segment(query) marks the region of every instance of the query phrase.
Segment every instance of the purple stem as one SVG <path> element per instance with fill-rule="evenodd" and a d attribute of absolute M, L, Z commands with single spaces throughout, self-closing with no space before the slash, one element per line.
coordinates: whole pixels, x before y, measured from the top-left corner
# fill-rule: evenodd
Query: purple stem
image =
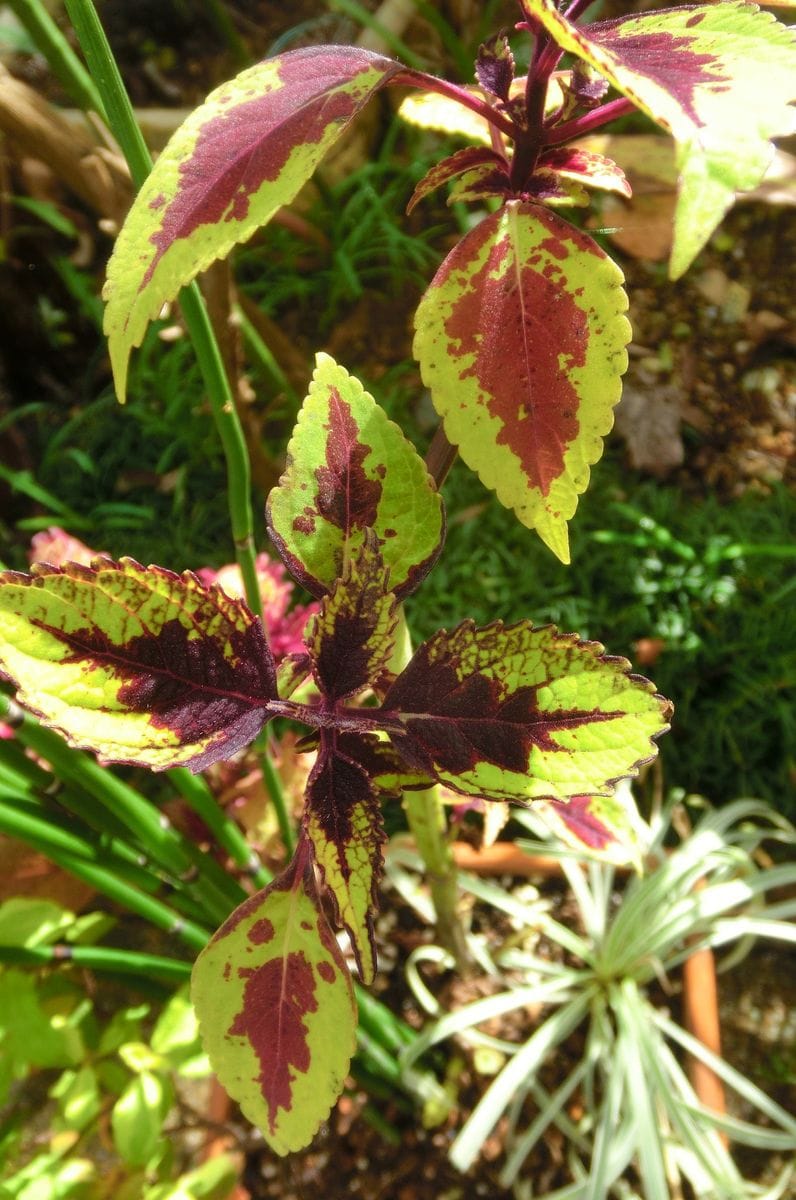
<path fill-rule="evenodd" d="M 581 136 L 611 121 L 635 111 L 637 107 L 629 100 L 623 97 L 611 101 L 591 111 L 562 124 L 545 130 L 544 146 L 550 146 L 564 143 Z"/>
<path fill-rule="evenodd" d="M 490 124 L 501 131 L 512 140 L 516 139 L 517 130 L 512 122 L 494 109 L 486 102 L 459 86 L 437 77 L 407 69 L 393 78 L 392 83 L 415 87 L 434 92 L 452 99 L 475 112 Z"/>
<path fill-rule="evenodd" d="M 568 21 L 573 22 L 594 3 L 594 0 L 573 0 L 573 2 L 562 14 Z"/>

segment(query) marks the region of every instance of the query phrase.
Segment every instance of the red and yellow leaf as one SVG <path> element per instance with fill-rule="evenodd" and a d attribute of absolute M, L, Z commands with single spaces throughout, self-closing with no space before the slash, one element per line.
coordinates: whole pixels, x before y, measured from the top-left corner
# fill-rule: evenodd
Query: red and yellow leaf
<path fill-rule="evenodd" d="M 318 685 L 327 700 L 334 701 L 346 698 L 374 683 L 388 667 L 394 648 L 398 614 L 396 600 L 388 588 L 388 572 L 377 549 L 373 532 L 368 530 L 366 539 L 355 555 L 348 559 L 342 576 L 337 580 L 331 593 L 321 601 L 320 609 L 307 628 L 306 641 Z"/>
<path fill-rule="evenodd" d="M 333 901 L 336 921 L 348 931 L 361 979 L 365 985 L 373 981 L 376 965 L 376 952 L 373 917 L 377 901 L 377 889 L 382 867 L 382 846 L 385 839 L 380 809 L 366 771 L 358 763 L 334 751 L 333 735 L 322 735 L 321 751 L 308 781 L 304 828 L 312 844 L 314 858 L 320 869 Z"/>
<path fill-rule="evenodd" d="M 159 769 L 183 764 L 196 771 L 247 746 L 266 722 L 268 702 L 276 697 L 275 664 L 260 624 L 242 601 L 231 599 L 218 588 L 207 588 L 188 572 L 180 576 L 159 567 L 144 568 L 132 560 L 97 559 L 93 568 L 70 563 L 61 568 L 39 564 L 31 576 L 10 572 L 0 574 L 0 666 L 17 685 L 20 702 L 64 734 L 72 744 L 92 750 L 106 760 L 136 763 Z"/>
<path fill-rule="evenodd" d="M 438 188 L 456 178 L 465 175 L 472 180 L 494 181 L 492 191 L 496 193 L 506 190 L 509 180 L 507 161 L 492 149 L 477 146 L 463 148 L 432 166 L 415 187 L 405 210 L 410 214 L 418 202 Z"/>
<path fill-rule="evenodd" d="M 796 67 L 796 40 L 794 32 L 743 0 L 704 5 L 688 5 L 581 26 L 572 25 L 557 9 L 554 0 L 529 0 L 528 11 L 542 23 L 559 45 L 596 67 L 613 85 L 671 133 L 679 144 L 680 193 L 670 273 L 676 278 L 687 268 L 733 201 L 736 191 L 751 190 L 761 181 L 773 154 L 770 138 L 793 132 Z"/>
<path fill-rule="evenodd" d="M 552 172 L 562 177 L 599 190 L 616 192 L 628 198 L 632 195 L 632 190 L 621 168 L 609 158 L 601 154 L 588 151 L 574 145 L 549 148 L 540 157 L 534 175 L 540 170 Z"/>
<path fill-rule="evenodd" d="M 630 674 L 627 660 L 605 656 L 602 645 L 524 622 L 507 627 L 498 622 L 480 629 L 468 620 L 451 632 L 442 631 L 424 643 L 384 698 L 385 725 L 396 748 L 412 767 L 431 774 L 457 792 L 497 799 L 530 800 L 540 798 L 567 800 L 576 795 L 606 793 L 619 778 L 636 774 L 639 765 L 656 755 L 653 740 L 667 729 L 672 705 L 656 694 L 650 681 Z"/>
<path fill-rule="evenodd" d="M 328 591 L 364 542 L 368 528 L 374 530 L 380 552 L 389 571 L 390 589 L 401 599 L 416 588 L 439 555 L 444 535 L 444 514 L 441 499 L 417 451 L 353 376 L 326 354 L 319 354 L 313 380 L 288 448 L 286 472 L 268 498 L 267 515 L 270 535 L 289 570 L 311 592 L 319 597 Z"/>
<path fill-rule="evenodd" d="M 473 228 L 448 256 L 423 297 L 416 314 L 415 353 L 447 435 L 482 481 L 565 562 L 569 561 L 567 523 L 588 483 L 590 465 L 601 456 L 603 436 L 610 430 L 627 360 L 625 346 L 630 337 L 622 272 L 592 239 L 543 207 L 514 200 Z"/>
<path fill-rule="evenodd" d="M 301 842 L 290 868 L 267 888 L 243 903 L 216 933 L 193 967 L 192 993 L 204 1046 L 222 1084 L 278 1155 L 301 1149 L 309 1142 L 341 1092 L 355 1046 L 356 1007 L 350 975 L 336 941 L 320 909 L 306 842 Z"/>
<path fill-rule="evenodd" d="M 131 348 L 140 344 L 147 326 L 188 281 L 247 238 L 296 195 L 338 137 L 375 91 L 403 69 L 400 63 L 352 46 L 313 46 L 287 53 L 256 65 L 214 91 L 174 134 L 136 199 L 118 239 L 107 273 L 105 323 L 119 398 L 124 399 L 128 359 Z"/>
<path fill-rule="evenodd" d="M 589 855 L 610 863 L 637 866 L 641 857 L 637 829 L 633 819 L 633 801 L 628 784 L 609 796 L 575 796 L 565 803 L 558 801 L 542 802 L 539 808 L 540 814 L 556 835 L 567 845 L 579 851 L 587 850 Z"/>

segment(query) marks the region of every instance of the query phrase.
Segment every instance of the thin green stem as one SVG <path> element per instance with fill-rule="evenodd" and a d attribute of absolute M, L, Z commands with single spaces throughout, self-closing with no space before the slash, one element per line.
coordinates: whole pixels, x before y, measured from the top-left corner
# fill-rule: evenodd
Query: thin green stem
<path fill-rule="evenodd" d="M 247 602 L 254 613 L 262 618 L 262 605 L 256 572 L 249 454 L 216 337 L 197 285 L 192 284 L 180 293 L 180 304 L 197 356 L 226 460 L 230 519 L 236 557 L 244 580 Z M 109 125 L 127 161 L 136 189 L 140 188 L 151 171 L 152 161 L 136 119 L 114 57 L 92 0 L 66 0 L 66 6 L 95 82 L 102 97 Z"/>
<path fill-rule="evenodd" d="M 437 920 L 437 931 L 441 944 L 452 953 L 460 970 L 466 972 L 470 959 L 464 928 L 458 911 L 459 893 L 456 863 L 447 837 L 447 820 L 438 785 L 421 791 L 404 791 L 403 803 L 409 826 L 424 864 Z M 411 657 L 411 641 L 402 608 L 394 664 L 404 667 Z"/>
<path fill-rule="evenodd" d="M 185 801 L 206 825 L 221 847 L 227 852 L 234 862 L 252 878 L 259 887 L 266 887 L 273 877 L 264 867 L 258 856 L 248 843 L 242 831 L 219 804 L 207 783 L 201 776 L 194 775 L 184 768 L 174 768 L 169 773 L 169 777 Z M 240 888 L 240 900 L 245 899 L 245 892 Z"/>
<path fill-rule="evenodd" d="M 196 354 L 226 461 L 228 509 L 236 559 L 241 572 L 247 602 L 251 610 L 262 620 L 262 601 L 257 574 L 251 490 L 251 469 L 248 450 L 217 340 L 198 286 L 194 282 L 180 293 L 180 304 Z M 66 0 L 67 10 L 104 103 L 110 127 L 128 163 L 135 186 L 139 189 L 151 170 L 152 160 L 141 133 L 115 60 L 92 0 Z M 287 849 L 291 852 L 294 842 L 280 789 L 271 793 Z M 267 782 L 271 765 L 262 753 L 263 768 Z"/>
<path fill-rule="evenodd" d="M 288 855 L 292 855 L 296 842 L 294 830 L 289 815 L 287 802 L 281 780 L 265 744 L 265 734 L 263 733 L 255 744 L 257 750 L 265 784 L 276 813 L 281 836 Z"/>
<path fill-rule="evenodd" d="M 157 976 L 179 984 L 190 977 L 191 963 L 177 959 L 108 947 L 83 946 L 66 944 L 56 944 L 47 946 L 25 947 L 0 946 L 0 962 L 33 966 L 57 965 L 71 963 L 89 969 L 141 976 Z"/>
<path fill-rule="evenodd" d="M 0 832 L 20 839 L 45 854 L 56 864 L 129 910 L 169 933 L 180 938 L 194 950 L 201 950 L 209 939 L 210 931 L 187 919 L 162 902 L 140 891 L 121 878 L 115 865 L 112 870 L 106 866 L 107 856 L 101 849 L 93 847 L 19 806 L 12 807 L 0 804 Z M 103 860 L 102 865 L 95 860 L 100 856 Z"/>
<path fill-rule="evenodd" d="M 92 110 L 104 119 L 104 108 L 100 94 L 91 77 L 48 11 L 42 0 L 8 0 L 8 5 L 26 30 L 61 84 L 79 107 L 85 110 Z"/>

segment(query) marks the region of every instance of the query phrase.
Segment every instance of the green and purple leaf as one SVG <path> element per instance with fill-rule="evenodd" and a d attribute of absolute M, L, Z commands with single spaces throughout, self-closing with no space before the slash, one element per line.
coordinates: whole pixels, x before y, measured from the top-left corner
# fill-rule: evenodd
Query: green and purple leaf
<path fill-rule="evenodd" d="M 468 620 L 451 632 L 442 631 L 421 645 L 382 703 L 391 739 L 407 763 L 459 792 L 493 799 L 530 800 L 538 798 L 568 800 L 577 795 L 607 793 L 618 779 L 636 774 L 638 767 L 657 753 L 652 740 L 667 730 L 672 705 L 656 694 L 651 682 L 629 673 L 627 660 L 605 656 L 602 645 L 525 622 L 506 627 L 499 622 L 479 629 Z"/>
<path fill-rule="evenodd" d="M 377 902 L 377 889 L 382 867 L 382 848 L 385 838 L 380 808 L 366 770 L 355 761 L 335 751 L 335 735 L 323 732 L 319 755 L 308 782 L 304 828 L 313 848 L 313 855 L 333 900 L 336 923 L 344 927 L 349 935 L 362 983 L 369 984 L 373 979 L 376 967 L 376 951 L 373 916 Z"/>
<path fill-rule="evenodd" d="M 567 525 L 588 482 L 589 468 L 602 454 L 602 440 L 613 424 L 613 407 L 619 400 L 630 332 L 622 272 L 592 239 L 543 207 L 513 200 L 472 229 L 448 256 L 423 297 L 416 313 L 415 354 L 447 435 L 465 461 L 527 527 L 534 528 L 562 562 L 569 561 Z"/>
<path fill-rule="evenodd" d="M 439 555 L 445 533 L 442 500 L 415 449 L 354 377 L 327 355 L 321 354 L 288 449 L 286 471 L 268 499 L 267 516 L 270 535 L 289 570 L 313 595 L 321 596 L 330 590 L 364 542 L 368 528 L 374 531 L 382 558 L 389 569 L 389 586 L 400 600 L 416 588 Z"/>
<path fill-rule="evenodd" d="M 616 88 L 672 134 L 678 143 L 680 190 L 671 265 L 673 278 L 684 272 L 732 203 L 736 192 L 750 190 L 759 184 L 773 156 L 772 137 L 793 132 L 796 94 L 796 39 L 794 32 L 743 0 L 706 5 L 689 5 L 582 26 L 573 25 L 559 13 L 553 0 L 529 0 L 527 7 L 563 49 L 572 52 L 599 70 Z"/>
<path fill-rule="evenodd" d="M 420 201 L 440 187 L 458 177 L 466 175 L 468 179 L 488 182 L 492 185 L 489 194 L 499 194 L 506 191 L 509 181 L 508 164 L 502 156 L 490 148 L 477 146 L 463 148 L 432 166 L 415 187 L 406 209 L 408 215 Z"/>
<path fill-rule="evenodd" d="M 244 902 L 221 927 L 199 957 L 193 969 L 192 994 L 204 1045 L 221 1083 L 276 1152 L 283 1155 L 306 1146 L 341 1092 L 355 1046 L 356 1008 L 351 979 L 340 950 L 322 912 L 309 859 L 309 846 L 302 840 L 288 870 L 263 891 Z"/>
<path fill-rule="evenodd" d="M 136 199 L 119 236 L 107 273 L 105 323 L 119 398 L 124 399 L 128 359 L 131 348 L 140 344 L 147 326 L 186 283 L 270 220 L 278 208 L 292 201 L 334 142 L 375 92 L 405 69 L 399 63 L 354 46 L 314 46 L 287 53 L 257 64 L 215 90 L 173 135 Z"/>
<path fill-rule="evenodd" d="M 274 661 L 259 622 L 242 601 L 232 599 L 215 587 L 205 587 L 190 572 L 180 576 L 159 567 L 144 568 L 130 559 L 97 559 L 93 568 L 71 563 L 59 568 L 38 564 L 31 576 L 10 572 L 0 574 L 0 667 L 17 686 L 20 702 L 65 735 L 73 745 L 92 750 L 106 760 L 142 764 L 157 770 L 182 764 L 196 771 L 236 752 L 253 740 L 267 719 L 269 702 L 277 696 Z"/>
<path fill-rule="evenodd" d="M 343 573 L 327 596 L 321 602 L 319 611 L 311 621 L 306 633 L 306 643 L 317 683 L 327 701 L 335 702 L 351 696 L 376 682 L 388 668 L 394 649 L 398 616 L 396 600 L 388 588 L 388 572 L 377 549 L 375 535 L 367 529 L 367 537 L 357 552 L 346 562 Z"/>
<path fill-rule="evenodd" d="M 591 856 L 616 864 L 638 865 L 640 857 L 639 838 L 630 809 L 633 804 L 629 786 L 618 788 L 615 794 L 608 796 L 575 796 L 565 803 L 558 801 L 541 802 L 540 814 L 561 841 L 579 851 L 587 850 Z"/>
<path fill-rule="evenodd" d="M 505 34 L 498 34 L 479 47 L 475 68 L 476 77 L 481 87 L 487 92 L 505 102 L 509 100 L 511 89 L 515 74 L 515 64 L 511 47 Z"/>
<path fill-rule="evenodd" d="M 540 171 L 551 172 L 565 178 L 592 188 L 619 193 L 628 198 L 632 195 L 632 190 L 622 169 L 608 157 L 574 146 L 570 146 L 549 148 L 540 155 L 534 175 Z"/>

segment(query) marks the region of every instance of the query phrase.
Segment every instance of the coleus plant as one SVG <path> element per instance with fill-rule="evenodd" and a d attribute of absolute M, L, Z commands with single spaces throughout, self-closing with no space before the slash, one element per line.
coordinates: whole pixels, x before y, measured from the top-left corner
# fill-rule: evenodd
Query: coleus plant
<path fill-rule="evenodd" d="M 469 146 L 435 166 L 420 184 L 411 203 L 451 180 L 455 199 L 498 202 L 450 251 L 417 309 L 415 352 L 448 440 L 490 489 L 564 561 L 569 561 L 567 526 L 612 423 L 630 335 L 622 272 L 591 238 L 552 210 L 588 202 L 588 187 L 630 193 L 617 164 L 577 146 L 577 139 L 635 108 L 647 114 L 676 139 L 680 184 L 671 266 L 674 277 L 685 271 L 739 191 L 757 186 L 772 156 L 771 137 L 792 131 L 796 68 L 794 32 L 743 0 L 693 5 L 583 24 L 586 1 L 520 0 L 518 30 L 534 38 L 528 75 L 518 80 L 509 39 L 501 33 L 481 47 L 476 65 L 477 89 L 464 88 L 353 46 L 320 46 L 288 52 L 261 63 L 214 91 L 175 134 L 140 193 L 118 239 L 108 270 L 106 323 L 118 392 L 123 398 L 130 350 L 141 342 L 147 326 L 195 275 L 248 237 L 295 197 L 335 141 L 372 96 L 387 85 L 423 89 L 480 118 L 489 132 L 489 146 Z M 565 52 L 575 57 L 571 70 L 558 70 Z"/>
<path fill-rule="evenodd" d="M 375 971 L 374 909 L 381 868 L 381 796 L 440 783 L 465 796 L 526 803 L 540 797 L 573 807 L 573 828 L 594 833 L 602 802 L 619 778 L 631 775 L 656 752 L 653 740 L 666 729 L 671 706 L 622 659 L 606 656 L 601 645 L 523 621 L 477 628 L 470 620 L 426 640 L 403 667 L 396 646 L 400 601 L 419 584 L 441 551 L 445 523 L 441 497 L 416 450 L 351 375 L 322 354 L 288 450 L 288 468 L 267 502 L 270 535 L 289 571 L 320 600 L 306 628 L 304 648 L 277 665 L 261 624 L 244 602 L 194 576 L 98 556 L 91 565 L 34 563 L 30 574 L 0 574 L 0 668 L 16 685 L 20 702 L 79 746 L 113 762 L 200 770 L 246 746 L 272 718 L 288 718 L 310 728 L 304 745 L 317 747 L 297 849 L 284 874 L 236 910 L 201 953 L 194 970 L 193 993 L 204 1042 L 221 1081 L 279 1154 L 307 1143 L 341 1090 L 355 1043 L 356 1005 L 350 972 L 320 900 L 319 878 L 329 896 L 332 924 L 346 929 L 361 980 L 369 983 Z M 299 702 L 296 689 L 311 675 L 315 690 Z M 584 822 L 586 797 L 595 797 L 596 808 Z"/>

